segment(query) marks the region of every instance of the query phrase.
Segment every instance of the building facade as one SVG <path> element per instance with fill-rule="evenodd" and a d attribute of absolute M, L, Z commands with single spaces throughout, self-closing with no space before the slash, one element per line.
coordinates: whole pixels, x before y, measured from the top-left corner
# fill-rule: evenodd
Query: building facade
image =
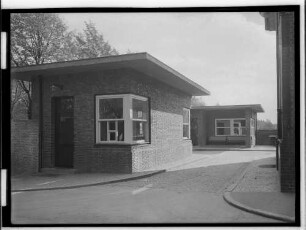
<path fill-rule="evenodd" d="M 265 19 L 265 29 L 268 31 L 276 31 L 277 72 L 277 91 L 278 125 L 278 157 L 281 187 L 281 192 L 295 192 L 296 184 L 296 161 L 299 157 L 299 153 L 296 149 L 296 138 L 295 134 L 296 130 L 296 109 L 295 105 L 296 101 L 295 94 L 296 92 L 295 83 L 299 78 L 299 72 L 296 72 L 299 61 L 299 57 L 295 51 L 298 50 L 298 46 L 299 34 L 297 34 L 299 29 L 299 16 L 297 11 L 284 11 L 280 12 L 266 12 L 261 14 Z"/>
<path fill-rule="evenodd" d="M 240 145 L 248 147 L 255 146 L 256 140 L 257 112 L 265 112 L 260 105 L 229 105 L 227 106 L 204 106 L 192 107 L 191 114 L 191 129 L 193 145 L 197 146 L 216 145 Z"/>
<path fill-rule="evenodd" d="M 12 75 L 17 79 L 31 80 L 33 87 L 33 101 L 32 120 L 39 122 L 39 168 L 72 168 L 79 172 L 105 172 L 130 173 L 148 170 L 165 163 L 174 161 L 189 156 L 192 152 L 192 146 L 190 138 L 190 104 L 192 95 L 209 95 L 208 91 L 146 53 L 140 53 L 61 63 L 57 63 L 17 68 L 12 71 Z"/>

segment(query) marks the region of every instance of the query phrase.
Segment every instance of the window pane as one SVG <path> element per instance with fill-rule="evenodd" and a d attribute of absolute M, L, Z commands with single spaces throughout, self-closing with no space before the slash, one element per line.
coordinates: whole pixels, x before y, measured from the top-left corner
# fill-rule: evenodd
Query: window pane
<path fill-rule="evenodd" d="M 143 119 L 147 120 L 148 118 L 148 101 L 144 101 L 136 99 L 132 99 L 133 118 L 136 119 Z"/>
<path fill-rule="evenodd" d="M 189 110 L 187 109 L 183 109 L 183 123 L 189 123 Z"/>
<path fill-rule="evenodd" d="M 233 134 L 236 135 L 240 135 L 239 130 L 240 129 L 235 127 L 233 131 Z"/>
<path fill-rule="evenodd" d="M 236 119 L 238 120 L 234 120 L 234 122 L 240 123 L 243 128 L 246 124 L 246 121 L 243 119 Z"/>
<path fill-rule="evenodd" d="M 110 140 L 111 141 L 115 141 L 116 139 L 116 132 L 109 132 Z"/>
<path fill-rule="evenodd" d="M 124 121 L 118 121 L 118 141 L 124 141 Z"/>
<path fill-rule="evenodd" d="M 183 125 L 183 137 L 188 138 L 189 138 L 189 125 Z"/>
<path fill-rule="evenodd" d="M 116 130 L 116 124 L 115 123 L 117 122 L 113 121 L 109 121 L 109 130 Z"/>
<path fill-rule="evenodd" d="M 141 140 L 149 141 L 148 128 L 148 122 L 138 121 L 133 121 L 133 139 L 134 141 Z"/>
<path fill-rule="evenodd" d="M 230 128 L 217 128 L 217 135 L 230 135 Z"/>
<path fill-rule="evenodd" d="M 217 123 L 217 127 L 230 127 L 230 120 L 218 120 Z"/>
<path fill-rule="evenodd" d="M 101 123 L 100 121 L 100 140 L 102 141 L 106 141 L 107 139 L 107 123 L 106 121 L 102 121 Z"/>
<path fill-rule="evenodd" d="M 241 128 L 242 132 L 242 135 L 246 135 L 246 128 Z"/>
<path fill-rule="evenodd" d="M 100 99 L 99 102 L 99 111 L 100 119 L 116 119 L 123 118 L 123 98 L 114 98 L 110 99 Z"/>

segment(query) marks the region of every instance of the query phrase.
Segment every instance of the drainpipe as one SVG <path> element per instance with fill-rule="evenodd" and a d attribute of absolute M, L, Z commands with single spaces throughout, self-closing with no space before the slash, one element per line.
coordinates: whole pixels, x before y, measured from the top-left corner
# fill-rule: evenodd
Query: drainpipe
<path fill-rule="evenodd" d="M 38 76 L 39 84 L 39 168 L 38 170 L 40 173 L 43 166 L 42 158 L 43 156 L 43 83 L 42 76 L 40 75 Z"/>
<path fill-rule="evenodd" d="M 276 50 L 277 70 L 277 130 L 276 149 L 276 169 L 279 170 L 279 164 L 280 158 L 279 160 L 280 155 L 279 148 L 281 143 L 282 137 L 282 107 L 281 88 L 282 84 L 281 83 L 280 58 L 279 60 L 280 54 L 279 45 L 279 13 L 276 13 Z"/>

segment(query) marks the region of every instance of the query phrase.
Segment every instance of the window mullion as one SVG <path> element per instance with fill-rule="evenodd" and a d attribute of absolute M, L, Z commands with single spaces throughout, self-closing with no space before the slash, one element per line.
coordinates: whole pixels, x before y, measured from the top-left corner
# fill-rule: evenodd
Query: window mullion
<path fill-rule="evenodd" d="M 188 124 L 188 139 L 190 139 L 190 109 L 188 109 L 188 119 L 189 117 Z"/>
<path fill-rule="evenodd" d="M 99 118 L 100 120 L 99 113 L 99 100 L 100 99 L 96 98 L 96 115 L 95 113 L 96 117 L 96 142 L 101 142 L 101 136 L 100 138 L 101 129 L 100 131 L 101 127 L 100 122 Z"/>
<path fill-rule="evenodd" d="M 124 98 L 124 127 L 125 127 L 124 131 L 125 135 L 125 139 L 127 143 L 132 143 L 132 126 L 131 113 L 132 103 L 132 99 L 130 95 L 126 95 Z"/>
<path fill-rule="evenodd" d="M 118 140 L 118 121 L 119 120 L 115 121 L 115 138 L 117 142 Z"/>
<path fill-rule="evenodd" d="M 109 126 L 109 121 L 107 121 L 107 141 L 110 141 Z"/>

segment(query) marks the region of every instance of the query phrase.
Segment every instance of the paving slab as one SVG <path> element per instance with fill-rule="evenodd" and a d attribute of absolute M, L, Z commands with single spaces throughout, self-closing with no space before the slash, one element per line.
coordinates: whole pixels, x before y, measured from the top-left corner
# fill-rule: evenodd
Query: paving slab
<path fill-rule="evenodd" d="M 290 193 L 268 192 L 232 192 L 231 195 L 233 199 L 250 207 L 254 209 L 259 209 L 263 210 L 267 212 L 274 213 L 285 216 L 290 217 L 290 219 L 294 219 L 295 215 L 295 194 Z"/>
<path fill-rule="evenodd" d="M 236 207 L 249 212 L 271 218 L 289 222 L 295 222 L 295 193 L 280 193 L 279 175 L 275 167 L 275 157 L 271 157 L 252 162 L 239 178 L 224 194 L 224 199 L 230 204 Z"/>
<path fill-rule="evenodd" d="M 201 155 L 191 154 L 190 156 L 180 160 L 166 164 L 164 164 L 149 170 L 150 171 L 138 172 L 129 174 L 91 173 L 59 173 L 55 170 L 47 172 L 43 172 L 31 175 L 12 176 L 11 181 L 11 187 L 12 192 L 29 191 L 51 190 L 60 189 L 65 189 L 99 185 L 121 182 L 143 178 L 152 176 L 161 173 L 165 172 L 171 168 L 176 167 L 190 163 L 198 161 L 208 157 L 205 155 Z"/>

